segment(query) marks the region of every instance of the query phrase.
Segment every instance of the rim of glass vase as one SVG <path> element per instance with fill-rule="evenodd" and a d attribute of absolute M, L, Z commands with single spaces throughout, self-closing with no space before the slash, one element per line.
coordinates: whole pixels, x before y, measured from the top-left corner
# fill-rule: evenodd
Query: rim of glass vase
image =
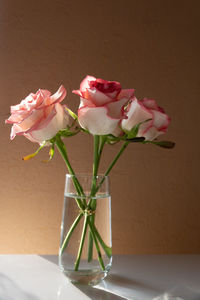
<path fill-rule="evenodd" d="M 105 179 L 110 177 L 108 176 L 110 175 L 106 175 L 102 174 L 101 173 L 95 176 L 91 173 L 78 173 L 73 175 L 73 174 L 66 173 L 65 176 L 69 178 L 76 177 L 87 177 L 91 178 L 95 177 L 96 179 L 105 178 Z"/>
<path fill-rule="evenodd" d="M 73 182 L 75 178 L 79 181 L 81 185 L 85 185 L 85 189 L 87 186 L 87 188 L 89 192 L 85 195 L 88 196 L 89 196 L 91 192 L 91 189 L 93 184 L 93 180 L 95 177 L 97 185 L 100 184 L 98 190 L 97 189 L 97 194 L 102 197 L 102 193 L 108 195 L 110 195 L 110 179 L 108 175 L 105 176 L 104 174 L 98 174 L 97 176 L 93 176 L 93 174 L 89 173 L 78 173 L 74 175 L 72 174 L 66 174 L 66 183 L 70 181 L 72 181 Z M 67 195 L 68 193 L 65 189 L 66 193 Z"/>

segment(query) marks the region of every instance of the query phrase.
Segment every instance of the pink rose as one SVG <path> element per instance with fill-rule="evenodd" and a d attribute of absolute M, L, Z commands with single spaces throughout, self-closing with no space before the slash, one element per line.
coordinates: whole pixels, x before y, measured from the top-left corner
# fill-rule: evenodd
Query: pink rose
<path fill-rule="evenodd" d="M 43 90 L 39 89 L 35 94 L 31 93 L 23 100 L 17 105 L 11 107 L 11 116 L 6 120 L 6 124 L 7 123 L 13 124 L 11 131 L 11 141 L 17 135 L 23 135 L 27 138 L 33 142 L 37 142 L 41 144 L 43 142 L 50 139 L 56 135 L 58 131 L 65 128 L 69 120 L 69 118 L 60 102 L 65 98 L 66 94 L 65 88 L 62 85 L 53 96 L 48 90 Z"/>
<path fill-rule="evenodd" d="M 91 76 L 87 76 L 80 84 L 80 89 L 72 92 L 80 96 L 80 105 L 78 111 L 78 118 L 80 125 L 94 135 L 102 135 L 111 134 L 118 135 L 120 132 L 119 126 L 120 121 L 126 117 L 124 111 L 124 107 L 133 96 L 135 91 L 132 89 L 121 89 L 121 84 L 115 81 L 108 81 L 96 78 Z"/>
<path fill-rule="evenodd" d="M 152 119 L 140 125 L 137 137 L 145 137 L 146 140 L 153 140 L 159 136 L 159 135 L 164 134 L 167 130 L 168 126 L 170 122 L 170 118 L 166 115 L 163 109 L 157 105 L 155 100 L 145 98 L 139 102 L 135 97 L 133 101 L 132 101 L 127 109 L 127 116 L 128 118 L 122 121 L 122 128 L 128 131 L 129 131 L 137 124 L 146 120 L 150 119 Z"/>

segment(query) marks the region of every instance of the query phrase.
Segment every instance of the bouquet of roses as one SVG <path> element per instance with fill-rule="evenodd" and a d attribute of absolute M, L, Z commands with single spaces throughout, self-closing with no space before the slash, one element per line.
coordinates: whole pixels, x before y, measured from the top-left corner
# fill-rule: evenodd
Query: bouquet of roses
<path fill-rule="evenodd" d="M 86 231 L 89 226 L 88 262 L 92 259 L 92 248 L 94 243 L 96 248 L 100 265 L 103 270 L 105 269 L 99 245 L 102 247 L 108 257 L 111 257 L 111 248 L 105 244 L 95 225 L 95 217 L 96 201 L 94 197 L 103 183 L 104 176 L 100 182 L 97 182 L 98 171 L 102 152 L 105 144 L 113 145 L 117 143 L 122 143 L 121 148 L 112 161 L 105 172 L 105 177 L 109 174 L 115 164 L 128 145 L 133 143 L 152 144 L 166 148 L 173 148 L 174 142 L 156 140 L 158 137 L 166 132 L 170 121 L 170 119 L 163 109 L 157 105 L 156 101 L 152 99 L 146 98 L 139 100 L 135 97 L 134 89 L 122 89 L 119 82 L 102 80 L 88 75 L 81 83 L 79 89 L 72 92 L 80 97 L 80 105 L 78 109 L 78 114 L 72 112 L 68 106 L 60 104 L 66 96 L 66 90 L 62 85 L 53 96 L 48 90 L 43 90 L 39 89 L 35 94 L 31 93 L 17 105 L 11 107 L 11 115 L 6 121 L 6 123 L 12 124 L 11 139 L 18 135 L 23 135 L 31 141 L 39 144 L 39 148 L 34 153 L 24 157 L 24 160 L 28 160 L 38 154 L 41 149 L 46 146 L 50 147 L 49 156 L 49 160 L 53 159 L 55 146 L 57 147 L 65 162 L 69 173 L 74 176 L 73 181 L 77 193 L 76 202 L 79 209 L 79 212 L 64 240 L 61 246 L 61 254 L 68 245 L 72 233 L 82 217 L 85 216 L 82 236 L 78 253 L 75 265 L 75 270 L 78 270 Z M 83 189 L 70 163 L 66 146 L 63 141 L 64 139 L 76 135 L 81 131 L 87 134 L 91 134 L 94 139 L 93 179 L 91 187 L 90 200 L 86 201 Z"/>

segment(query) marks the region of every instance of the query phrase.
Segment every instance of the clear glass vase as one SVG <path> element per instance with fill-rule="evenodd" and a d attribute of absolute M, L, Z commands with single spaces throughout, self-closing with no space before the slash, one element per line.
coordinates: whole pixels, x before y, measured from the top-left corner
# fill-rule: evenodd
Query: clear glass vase
<path fill-rule="evenodd" d="M 112 250 L 111 227 L 111 199 L 109 191 L 109 180 L 107 176 L 99 175 L 95 177 L 88 174 L 77 174 L 76 176 L 67 174 L 66 177 L 64 199 L 63 213 L 61 227 L 61 237 L 59 255 L 59 265 L 64 274 L 74 283 L 94 285 L 107 276 L 112 264 Z"/>

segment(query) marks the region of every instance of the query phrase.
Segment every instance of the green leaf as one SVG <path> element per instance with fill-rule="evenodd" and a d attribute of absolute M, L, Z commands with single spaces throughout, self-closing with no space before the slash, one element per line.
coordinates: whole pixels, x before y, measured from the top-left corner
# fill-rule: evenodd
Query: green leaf
<path fill-rule="evenodd" d="M 114 135 L 110 134 L 109 135 L 105 135 L 106 141 L 106 143 L 111 145 L 115 144 L 124 138 L 120 137 L 115 137 Z"/>
<path fill-rule="evenodd" d="M 66 106 L 65 109 L 74 120 L 78 120 L 78 116 L 72 111 L 68 108 Z"/>
<path fill-rule="evenodd" d="M 80 130 L 80 128 L 75 128 L 75 131 L 70 131 L 67 127 L 67 129 L 60 130 L 58 134 L 60 135 L 58 136 L 68 137 L 76 135 Z"/>
<path fill-rule="evenodd" d="M 136 137 L 132 139 L 127 139 L 127 141 L 134 142 L 144 142 L 145 138 L 143 137 Z"/>
<path fill-rule="evenodd" d="M 127 139 L 132 139 L 136 137 L 137 136 L 140 124 L 135 125 L 128 133 L 127 131 Z"/>
<path fill-rule="evenodd" d="M 80 130 L 81 131 L 86 133 L 89 134 L 91 133 L 87 130 L 81 127 Z"/>
<path fill-rule="evenodd" d="M 170 141 L 144 141 L 144 143 L 151 143 L 163 148 L 170 149 L 174 148 L 175 147 L 175 143 Z"/>
<path fill-rule="evenodd" d="M 145 123 L 153 119 L 148 119 L 135 125 L 130 131 L 124 130 L 124 131 L 127 135 L 127 139 L 132 139 L 136 137 L 138 133 L 139 129 L 140 126 Z"/>

